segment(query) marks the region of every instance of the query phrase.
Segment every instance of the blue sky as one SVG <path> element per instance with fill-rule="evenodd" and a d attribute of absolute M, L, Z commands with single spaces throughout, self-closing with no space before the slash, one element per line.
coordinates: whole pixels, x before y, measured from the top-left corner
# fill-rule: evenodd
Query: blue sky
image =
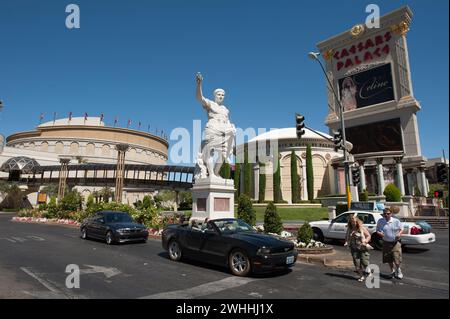
<path fill-rule="evenodd" d="M 55 111 L 61 119 L 71 112 L 76 116 L 105 114 L 106 123 L 112 125 L 116 115 L 124 128 L 130 118 L 135 129 L 140 120 L 144 131 L 150 123 L 152 131 L 156 128 L 169 132 L 176 127 L 192 128 L 192 118 L 206 120 L 206 115 L 195 99 L 195 73 L 201 71 L 204 76 L 204 95 L 212 98 L 212 90 L 221 86 L 227 91 L 226 104 L 231 110 L 232 121 L 239 127 L 270 128 L 294 126 L 294 112 L 304 113 L 307 126 L 327 132 L 324 122 L 327 112 L 325 80 L 318 65 L 306 57 L 307 52 L 315 50 L 315 44 L 364 21 L 366 17 L 365 8 L 369 1 L 318 1 L 196 0 L 122 1 L 100 0 L 46 1 L 0 0 L 0 37 L 1 41 L 0 68 L 0 98 L 6 106 L 0 114 L 0 132 L 6 136 L 18 131 L 31 130 L 38 124 L 40 112 L 45 114 L 45 120 L 52 120 Z M 441 156 L 443 148 L 448 158 L 449 104 L 448 0 L 396 1 L 376 1 L 383 15 L 407 3 L 414 13 L 411 29 L 407 35 L 414 93 L 422 106 L 418 119 L 423 154 L 429 158 Z M 70 30 L 65 27 L 65 7 L 70 3 L 79 4 L 81 11 L 81 29 Z"/>

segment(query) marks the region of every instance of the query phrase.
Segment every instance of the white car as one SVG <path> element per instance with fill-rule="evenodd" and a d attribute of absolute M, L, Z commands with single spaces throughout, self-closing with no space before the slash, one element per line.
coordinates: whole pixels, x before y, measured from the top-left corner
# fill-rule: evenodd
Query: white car
<path fill-rule="evenodd" d="M 382 245 L 382 240 L 376 233 L 376 227 L 378 220 L 384 217 L 380 211 L 348 211 L 341 214 L 332 220 L 328 220 L 309 222 L 314 232 L 314 240 L 322 241 L 325 239 L 338 239 L 345 240 L 347 229 L 347 223 L 350 216 L 356 214 L 358 218 L 362 220 L 364 225 L 372 236 L 370 244 L 376 248 L 380 249 Z M 402 222 L 403 228 L 403 233 L 401 237 L 401 241 L 402 245 L 418 245 L 427 244 L 435 242 L 435 234 L 430 232 L 431 228 L 427 223 L 423 222 Z"/>

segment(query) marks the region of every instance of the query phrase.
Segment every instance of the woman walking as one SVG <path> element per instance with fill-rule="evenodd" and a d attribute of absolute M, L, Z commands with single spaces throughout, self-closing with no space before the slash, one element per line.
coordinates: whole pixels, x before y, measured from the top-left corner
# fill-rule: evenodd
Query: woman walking
<path fill-rule="evenodd" d="M 366 280 L 366 276 L 370 276 L 371 272 L 366 270 L 369 264 L 369 259 L 370 255 L 368 251 L 371 247 L 368 243 L 370 240 L 370 235 L 367 229 L 363 225 L 362 221 L 355 215 L 351 216 L 348 222 L 347 227 L 346 241 L 344 246 L 349 246 L 355 267 L 356 271 L 360 276 L 358 280 L 361 282 Z"/>

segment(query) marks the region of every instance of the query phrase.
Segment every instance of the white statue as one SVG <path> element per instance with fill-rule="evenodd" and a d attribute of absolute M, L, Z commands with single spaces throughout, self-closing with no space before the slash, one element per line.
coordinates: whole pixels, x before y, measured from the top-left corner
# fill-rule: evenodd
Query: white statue
<path fill-rule="evenodd" d="M 224 160 L 228 159 L 232 152 L 234 138 L 236 131 L 235 126 L 229 121 L 229 111 L 227 107 L 222 104 L 225 97 L 225 92 L 222 88 L 214 90 L 215 101 L 211 101 L 202 95 L 202 84 L 203 78 L 201 74 L 197 72 L 196 79 L 197 85 L 196 96 L 208 114 L 208 120 L 204 132 L 204 140 L 202 141 L 201 150 L 197 159 L 196 176 L 200 178 L 214 178 L 222 179 L 219 175 L 220 168 Z"/>

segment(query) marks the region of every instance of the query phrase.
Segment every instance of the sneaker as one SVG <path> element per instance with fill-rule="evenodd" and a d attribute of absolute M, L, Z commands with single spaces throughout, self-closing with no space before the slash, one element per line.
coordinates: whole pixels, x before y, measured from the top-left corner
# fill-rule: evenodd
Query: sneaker
<path fill-rule="evenodd" d="M 361 282 L 365 281 L 366 277 L 364 275 L 362 276 L 357 280 L 360 282 Z"/>
<path fill-rule="evenodd" d="M 396 271 L 395 270 L 391 272 L 387 277 L 390 279 L 394 278 L 396 275 Z"/>
<path fill-rule="evenodd" d="M 403 276 L 402 272 L 400 268 L 397 268 L 396 272 L 395 273 L 395 277 L 398 279 L 402 279 L 403 277 Z"/>

